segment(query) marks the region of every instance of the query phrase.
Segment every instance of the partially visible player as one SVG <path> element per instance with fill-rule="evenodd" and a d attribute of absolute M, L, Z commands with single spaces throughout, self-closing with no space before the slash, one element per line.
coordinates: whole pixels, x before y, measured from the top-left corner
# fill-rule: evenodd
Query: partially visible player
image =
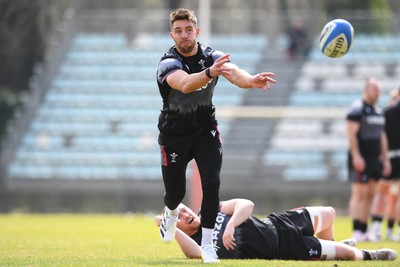
<path fill-rule="evenodd" d="M 375 196 L 372 211 L 371 235 L 374 241 L 380 241 L 382 232 L 382 220 L 386 217 L 388 225 L 386 238 L 389 240 L 393 240 L 398 239 L 393 236 L 393 228 L 396 221 L 400 223 L 400 201 L 399 194 L 400 186 L 399 182 L 400 176 L 400 129 L 399 125 L 400 119 L 400 87 L 399 89 L 395 89 L 390 92 L 390 102 L 385 112 L 385 129 L 388 141 L 389 157 L 391 161 L 392 170 L 390 175 L 380 180 L 377 192 Z M 400 230 L 398 236 L 400 239 Z M 398 202 L 397 207 L 396 206 L 396 201 Z"/>
<path fill-rule="evenodd" d="M 354 248 L 355 240 L 345 240 L 341 242 L 333 242 L 333 228 L 335 217 L 335 211 L 333 207 L 326 206 L 304 207 L 278 213 L 273 213 L 262 219 L 258 219 L 252 215 L 254 203 L 246 199 L 231 199 L 220 203 L 219 212 L 215 222 L 213 241 L 220 259 L 271 259 L 294 260 L 396 260 L 397 252 L 391 249 L 365 250 Z M 176 240 L 185 256 L 189 258 L 202 258 L 202 253 L 200 248 L 201 232 L 201 217 L 181 203 L 179 214 L 179 221 L 177 225 Z M 159 215 L 155 217 L 156 226 L 160 226 L 163 217 Z"/>
<path fill-rule="evenodd" d="M 384 129 L 385 119 L 383 112 L 376 104 L 381 93 L 381 83 L 375 78 L 369 78 L 366 82 L 363 91 L 362 98 L 353 102 L 346 116 L 347 135 L 349 147 L 348 159 L 349 177 L 351 184 L 351 196 L 349 202 L 349 208 L 350 216 L 353 221 L 353 238 L 359 241 L 367 241 L 370 239 L 367 231 L 371 208 L 377 182 L 381 177 L 389 175 L 391 168 L 388 156 L 387 139 Z"/>

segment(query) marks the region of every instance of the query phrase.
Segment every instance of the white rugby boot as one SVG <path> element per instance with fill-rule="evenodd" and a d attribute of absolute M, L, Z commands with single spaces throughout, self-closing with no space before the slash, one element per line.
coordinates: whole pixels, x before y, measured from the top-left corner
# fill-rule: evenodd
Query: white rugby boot
<path fill-rule="evenodd" d="M 214 244 L 206 244 L 201 248 L 202 252 L 203 263 L 219 263 L 220 261 L 213 245 Z"/>
<path fill-rule="evenodd" d="M 171 214 L 172 212 L 167 207 L 164 212 L 162 221 L 160 225 L 160 236 L 162 240 L 166 243 L 168 243 L 172 242 L 175 237 L 176 227 L 177 221 L 178 223 L 179 209 L 175 216 Z"/>

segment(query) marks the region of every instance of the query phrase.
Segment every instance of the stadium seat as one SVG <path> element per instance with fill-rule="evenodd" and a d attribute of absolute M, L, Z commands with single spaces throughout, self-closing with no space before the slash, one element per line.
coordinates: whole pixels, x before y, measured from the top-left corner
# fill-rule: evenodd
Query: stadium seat
<path fill-rule="evenodd" d="M 284 180 L 291 181 L 323 181 L 328 179 L 328 173 L 329 173 L 326 167 L 324 166 L 309 166 L 305 167 L 290 167 L 284 170 L 282 175 Z"/>
<path fill-rule="evenodd" d="M 324 160 L 324 155 L 322 151 L 312 151 L 306 150 L 302 151 L 284 150 L 280 150 L 272 149 L 266 151 L 263 156 L 263 165 L 270 165 L 296 166 L 313 165 L 322 165 Z"/>

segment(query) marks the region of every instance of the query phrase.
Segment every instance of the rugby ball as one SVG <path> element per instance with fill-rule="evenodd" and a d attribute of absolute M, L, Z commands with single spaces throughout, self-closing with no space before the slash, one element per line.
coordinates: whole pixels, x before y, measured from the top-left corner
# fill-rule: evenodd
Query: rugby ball
<path fill-rule="evenodd" d="M 327 23 L 324 27 L 321 33 L 319 41 L 319 46 L 322 53 L 326 56 L 333 58 L 338 58 L 344 56 L 349 50 L 352 44 L 354 35 L 354 30 L 351 24 L 347 21 L 343 19 L 336 19 Z"/>

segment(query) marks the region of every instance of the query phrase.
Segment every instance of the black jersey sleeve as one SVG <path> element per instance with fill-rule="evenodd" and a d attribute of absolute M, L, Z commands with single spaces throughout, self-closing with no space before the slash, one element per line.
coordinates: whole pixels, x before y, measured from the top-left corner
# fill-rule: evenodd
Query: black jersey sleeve
<path fill-rule="evenodd" d="M 362 102 L 360 101 L 354 101 L 351 106 L 349 108 L 346 117 L 347 120 L 356 122 L 360 121 L 362 114 Z"/>
<path fill-rule="evenodd" d="M 159 63 L 159 64 L 157 72 L 157 76 L 158 82 L 162 84 L 169 73 L 174 70 L 182 69 L 182 63 L 178 60 L 174 58 L 167 58 L 163 60 Z"/>
<path fill-rule="evenodd" d="M 226 54 L 222 52 L 217 50 L 213 50 L 212 55 L 213 61 L 214 61 L 219 58 L 223 56 L 224 55 Z"/>

